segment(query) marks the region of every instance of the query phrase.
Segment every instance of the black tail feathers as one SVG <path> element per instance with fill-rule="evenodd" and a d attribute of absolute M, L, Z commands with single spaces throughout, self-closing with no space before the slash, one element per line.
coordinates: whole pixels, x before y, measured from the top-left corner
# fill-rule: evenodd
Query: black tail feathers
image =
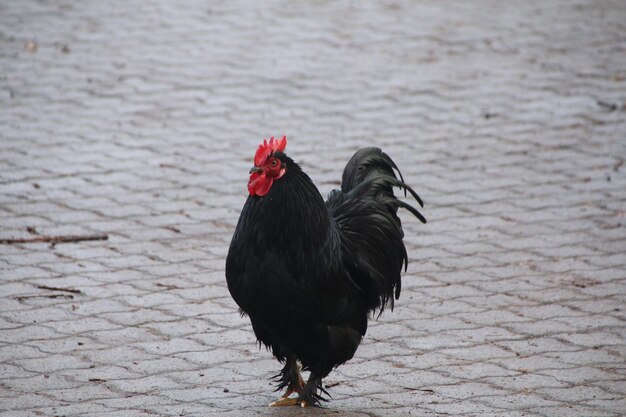
<path fill-rule="evenodd" d="M 393 210 L 395 205 L 394 216 L 399 206 L 405 208 L 418 218 L 422 223 L 426 223 L 425 217 L 415 208 L 409 204 L 399 200 L 393 195 L 393 187 L 402 188 L 406 197 L 408 191 L 423 209 L 423 202 L 417 193 L 406 183 L 399 169 L 393 160 L 379 148 L 373 147 L 359 149 L 346 165 L 342 177 L 341 191 L 356 196 L 369 196 L 383 200 L 386 197 L 396 200 L 388 206 Z M 400 177 L 399 181 L 395 173 L 396 171 Z"/>
<path fill-rule="evenodd" d="M 400 220 L 397 215 L 398 208 L 405 208 L 425 224 L 426 219 L 415 207 L 395 197 L 393 188 L 398 187 L 409 193 L 423 208 L 422 201 L 414 190 L 405 183 L 399 169 L 390 157 L 378 148 L 371 147 L 358 150 L 348 163 L 343 173 L 341 191 L 337 190 L 330 194 L 327 204 L 339 229 L 342 243 L 342 255 L 349 278 L 364 294 L 368 307 L 373 310 L 379 308 L 381 312 L 389 301 L 393 309 L 394 298 L 398 299 L 401 288 L 401 270 L 407 266 L 408 260 L 406 249 L 402 240 L 404 236 Z"/>

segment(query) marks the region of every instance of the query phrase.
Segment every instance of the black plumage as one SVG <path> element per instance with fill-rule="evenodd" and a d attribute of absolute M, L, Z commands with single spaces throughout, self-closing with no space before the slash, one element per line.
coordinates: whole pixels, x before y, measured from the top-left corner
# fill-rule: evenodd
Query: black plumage
<path fill-rule="evenodd" d="M 226 276 L 229 290 L 242 312 L 249 317 L 257 339 L 269 348 L 278 360 L 286 365 L 278 376 L 279 388 L 298 393 L 298 404 L 318 404 L 325 392 L 320 381 L 335 367 L 352 358 L 367 329 L 368 315 L 374 311 L 380 312 L 400 296 L 402 268 L 408 263 L 400 220 L 397 215 L 398 207 L 406 208 L 423 222 L 424 218 L 414 207 L 396 198 L 392 188 L 398 187 L 409 193 L 422 205 L 418 196 L 394 171 L 400 172 L 389 156 L 377 148 L 365 148 L 358 151 L 348 163 L 343 173 L 341 189 L 332 191 L 325 202 L 309 177 L 290 157 L 279 151 L 271 153 L 287 171 L 272 183 L 268 192 L 261 197 L 251 193 L 244 205 L 231 243 L 226 262 Z M 303 387 L 297 362 L 311 372 L 308 383 Z"/>

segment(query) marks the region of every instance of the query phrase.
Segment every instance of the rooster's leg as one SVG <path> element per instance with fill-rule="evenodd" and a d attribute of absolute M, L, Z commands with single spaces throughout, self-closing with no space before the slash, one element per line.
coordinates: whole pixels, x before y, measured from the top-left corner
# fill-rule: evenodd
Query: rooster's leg
<path fill-rule="evenodd" d="M 321 396 L 322 394 L 331 395 L 324 388 L 322 384 L 322 378 L 312 372 L 307 382 L 299 396 L 296 400 L 296 405 L 298 402 L 301 407 L 314 406 L 320 406 L 320 401 L 329 401 Z"/>
<path fill-rule="evenodd" d="M 297 398 L 293 399 L 289 398 L 290 394 L 296 393 L 301 394 L 305 385 L 304 381 L 301 375 L 299 366 L 295 357 L 288 357 L 285 365 L 279 374 L 275 376 L 279 383 L 276 391 L 279 391 L 286 387 L 285 393 L 276 401 L 270 404 L 269 406 L 281 406 L 298 405 L 299 401 Z"/>

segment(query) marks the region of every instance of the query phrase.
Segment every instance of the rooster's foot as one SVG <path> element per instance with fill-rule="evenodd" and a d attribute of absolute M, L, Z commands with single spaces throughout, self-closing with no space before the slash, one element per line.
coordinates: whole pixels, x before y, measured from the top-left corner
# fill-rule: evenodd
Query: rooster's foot
<path fill-rule="evenodd" d="M 270 406 L 276 406 L 299 405 L 304 400 L 293 400 L 288 397 L 294 393 L 302 394 L 305 384 L 305 383 L 300 372 L 300 368 L 295 357 L 288 357 L 285 365 L 281 371 L 274 377 L 279 383 L 277 390 L 278 391 L 286 387 L 285 393 L 276 401 L 270 404 Z"/>
<path fill-rule="evenodd" d="M 288 406 L 299 405 L 302 407 L 308 406 L 307 402 L 299 398 L 289 398 L 290 395 L 294 393 L 301 394 L 305 385 L 302 377 L 299 372 L 297 373 L 298 381 L 296 384 L 290 384 L 287 389 L 285 393 L 277 400 L 268 405 L 271 407 L 278 406 Z"/>
<path fill-rule="evenodd" d="M 270 406 L 268 407 L 283 406 L 296 406 L 300 405 L 301 407 L 305 407 L 309 405 L 306 401 L 299 398 L 294 398 L 282 397 L 268 405 Z"/>

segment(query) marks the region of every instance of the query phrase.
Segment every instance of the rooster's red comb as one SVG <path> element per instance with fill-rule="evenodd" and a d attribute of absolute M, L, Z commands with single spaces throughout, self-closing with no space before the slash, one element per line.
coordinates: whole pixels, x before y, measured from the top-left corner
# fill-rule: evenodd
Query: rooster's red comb
<path fill-rule="evenodd" d="M 261 166 L 266 160 L 273 152 L 283 152 L 287 144 L 286 136 L 284 136 L 280 139 L 276 139 L 273 137 L 270 138 L 269 143 L 265 138 L 262 144 L 258 148 L 254 157 L 254 162 L 255 166 Z"/>

